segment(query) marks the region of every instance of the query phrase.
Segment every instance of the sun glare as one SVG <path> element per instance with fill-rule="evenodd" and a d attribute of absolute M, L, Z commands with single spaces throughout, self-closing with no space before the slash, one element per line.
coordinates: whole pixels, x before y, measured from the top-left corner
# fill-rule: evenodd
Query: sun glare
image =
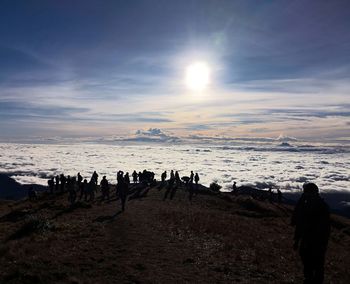
<path fill-rule="evenodd" d="M 208 66 L 206 63 L 202 62 L 196 62 L 189 65 L 186 69 L 186 83 L 187 87 L 193 91 L 202 91 L 208 86 L 209 82 L 210 71 Z"/>

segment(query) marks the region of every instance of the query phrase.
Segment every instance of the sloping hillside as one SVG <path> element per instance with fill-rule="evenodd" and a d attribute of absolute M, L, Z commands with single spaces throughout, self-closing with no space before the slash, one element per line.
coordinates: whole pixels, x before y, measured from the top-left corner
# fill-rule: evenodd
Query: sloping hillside
<path fill-rule="evenodd" d="M 114 198 L 110 202 L 97 200 L 92 203 L 79 202 L 71 209 L 68 204 L 67 195 L 43 196 L 35 202 L 23 201 L 2 203 L 0 207 L 0 220 L 1 258 L 0 283 L 7 283 L 260 283 L 302 283 L 302 267 L 299 257 L 292 249 L 293 228 L 289 224 L 292 207 L 274 204 L 267 201 L 257 201 L 248 196 L 215 195 L 201 194 L 194 197 L 192 203 L 188 199 L 188 193 L 183 189 L 178 189 L 173 199 L 163 200 L 165 189 L 156 187 L 138 192 L 130 196 L 125 212 L 120 212 L 120 202 Z M 327 256 L 326 271 L 326 283 L 350 283 L 350 221 L 341 217 L 333 216 L 333 231 Z"/>
<path fill-rule="evenodd" d="M 16 200 L 21 199 L 27 196 L 27 192 L 28 188 L 32 185 L 23 185 L 17 182 L 6 174 L 0 173 L 0 199 L 12 200 Z M 40 191 L 45 190 L 45 187 L 41 185 L 33 185 L 34 189 Z"/>

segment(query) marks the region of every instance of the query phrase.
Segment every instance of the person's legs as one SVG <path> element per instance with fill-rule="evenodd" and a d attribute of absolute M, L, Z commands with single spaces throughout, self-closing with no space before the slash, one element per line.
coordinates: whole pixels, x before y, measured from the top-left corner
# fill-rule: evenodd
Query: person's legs
<path fill-rule="evenodd" d="M 318 248 L 314 255 L 314 283 L 317 284 L 322 284 L 324 280 L 324 272 L 325 254 L 326 250 L 322 248 Z"/>
<path fill-rule="evenodd" d="M 312 253 L 309 248 L 308 249 L 305 245 L 301 245 L 300 250 L 300 254 L 301 258 L 304 268 L 303 273 L 304 271 L 304 284 L 309 284 L 313 283 L 314 274 Z"/>

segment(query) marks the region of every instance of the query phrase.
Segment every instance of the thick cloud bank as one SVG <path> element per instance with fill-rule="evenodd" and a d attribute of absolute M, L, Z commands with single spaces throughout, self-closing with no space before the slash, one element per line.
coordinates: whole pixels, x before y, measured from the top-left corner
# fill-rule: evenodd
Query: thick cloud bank
<path fill-rule="evenodd" d="M 123 142 L 119 144 L 95 143 L 55 144 L 0 144 L 0 172 L 8 173 L 18 181 L 22 183 L 35 183 L 46 184 L 46 179 L 53 175 L 63 173 L 73 175 L 80 171 L 87 179 L 95 169 L 102 175 L 107 175 L 111 181 L 115 182 L 115 173 L 121 169 L 128 171 L 148 169 L 156 172 L 158 178 L 161 171 L 174 169 L 179 170 L 180 175 L 187 175 L 191 169 L 199 173 L 203 184 L 208 185 L 215 179 L 227 189 L 234 180 L 239 184 L 250 184 L 262 189 L 270 187 L 278 187 L 284 190 L 299 190 L 303 182 L 310 181 L 316 182 L 323 191 L 350 191 L 350 154 L 349 149 L 343 146 L 305 145 L 301 143 L 291 142 L 281 146 L 281 141 L 276 141 L 265 143 L 234 143 L 220 144 L 146 143 L 146 144 Z M 150 129 L 146 131 L 138 131 L 134 138 L 167 139 L 174 139 L 157 129 Z"/>

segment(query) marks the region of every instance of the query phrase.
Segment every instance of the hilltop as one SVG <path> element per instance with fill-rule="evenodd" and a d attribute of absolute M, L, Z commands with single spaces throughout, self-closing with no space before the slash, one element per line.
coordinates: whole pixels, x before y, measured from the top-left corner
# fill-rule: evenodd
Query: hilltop
<path fill-rule="evenodd" d="M 54 195 L 42 194 L 37 201 L 1 201 L 0 206 L 1 238 L 0 283 L 200 283 L 302 283 L 302 266 L 298 255 L 292 249 L 293 228 L 289 225 L 292 207 L 288 205 L 256 200 L 249 196 L 213 193 L 202 187 L 203 193 L 194 197 L 192 203 L 188 199 L 188 193 L 182 188 L 178 189 L 173 200 L 163 200 L 165 189 L 156 186 L 135 195 L 128 201 L 125 212 L 120 213 L 120 203 L 114 198 L 109 202 L 96 200 L 93 204 L 79 202 L 71 209 L 66 195 Z M 326 263 L 326 283 L 350 283 L 350 274 L 348 270 L 350 263 L 350 220 L 332 214 L 332 233 Z"/>

